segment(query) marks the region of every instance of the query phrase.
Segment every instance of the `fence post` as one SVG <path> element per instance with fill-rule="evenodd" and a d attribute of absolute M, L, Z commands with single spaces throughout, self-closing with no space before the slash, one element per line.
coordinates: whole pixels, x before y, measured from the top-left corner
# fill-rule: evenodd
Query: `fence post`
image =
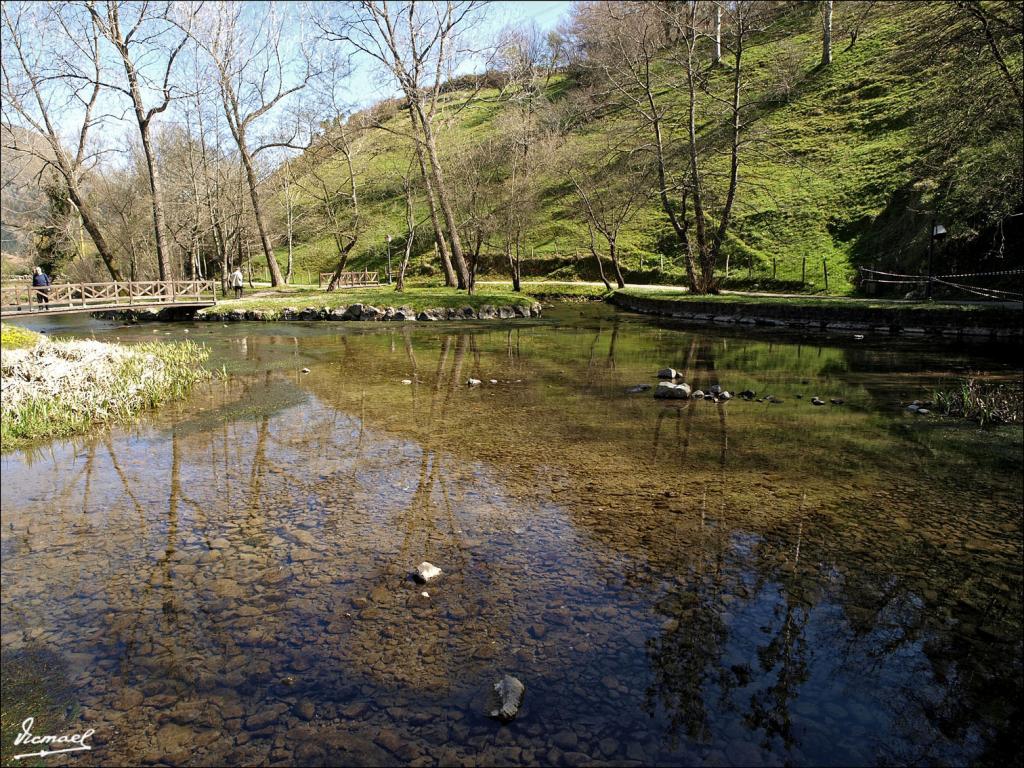
<path fill-rule="evenodd" d="M 828 274 L 827 261 L 823 258 L 822 262 L 823 264 L 823 269 L 825 289 L 826 293 L 827 293 L 829 289 L 828 284 Z"/>
<path fill-rule="evenodd" d="M 801 284 L 806 286 L 806 254 L 803 254 L 802 258 L 801 279 Z"/>
<path fill-rule="evenodd" d="M 777 267 L 777 258 L 773 256 L 772 263 L 773 261 L 772 279 L 774 280 L 776 279 Z"/>

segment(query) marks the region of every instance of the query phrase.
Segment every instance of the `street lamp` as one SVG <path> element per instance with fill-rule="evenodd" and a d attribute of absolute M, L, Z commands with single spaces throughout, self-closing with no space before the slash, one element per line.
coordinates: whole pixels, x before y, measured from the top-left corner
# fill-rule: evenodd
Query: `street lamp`
<path fill-rule="evenodd" d="M 386 235 L 387 245 L 387 262 L 388 284 L 390 285 L 392 282 L 391 257 L 391 248 L 392 236 L 389 234 Z"/>
<path fill-rule="evenodd" d="M 944 238 L 947 234 L 946 228 L 941 224 L 932 219 L 929 239 L 928 260 L 928 280 L 926 286 L 926 299 L 932 299 L 933 263 L 933 258 L 935 246 L 935 242 Z"/>

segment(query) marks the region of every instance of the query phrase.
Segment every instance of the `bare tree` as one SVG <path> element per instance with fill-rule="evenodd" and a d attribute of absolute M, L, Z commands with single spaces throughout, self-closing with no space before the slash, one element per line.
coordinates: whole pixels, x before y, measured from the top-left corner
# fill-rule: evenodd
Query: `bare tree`
<path fill-rule="evenodd" d="M 314 202 L 320 221 L 330 234 L 335 244 L 338 261 L 326 290 L 335 290 L 362 231 L 358 189 L 360 172 L 357 168 L 356 154 L 365 150 L 360 135 L 365 129 L 359 122 L 340 117 L 327 127 L 311 148 L 306 151 L 300 159 L 288 165 L 287 169 L 292 175 L 291 183 Z"/>
<path fill-rule="evenodd" d="M 328 14 L 317 20 L 325 39 L 347 43 L 378 62 L 398 85 L 406 99 L 418 152 L 425 156 L 422 164 L 429 169 L 428 206 L 433 195 L 444 219 L 451 248 L 451 257 L 460 289 L 469 287 L 469 272 L 463 249 L 453 200 L 441 159 L 435 124 L 442 82 L 469 52 L 459 39 L 483 5 L 479 0 L 431 0 L 427 2 L 388 2 L 384 0 L 362 0 L 340 16 Z M 443 245 L 438 237 L 439 250 L 444 257 Z"/>
<path fill-rule="evenodd" d="M 718 291 L 715 270 L 730 224 L 738 187 L 741 154 L 745 133 L 755 112 L 741 100 L 743 89 L 743 57 L 759 8 L 757 3 L 742 1 L 725 5 L 722 46 L 730 55 L 729 92 L 721 93 L 712 85 L 702 55 L 709 8 L 706 3 L 621 2 L 581 7 L 576 14 L 577 35 L 585 38 L 590 64 L 602 73 L 612 94 L 639 119 L 640 127 L 649 133 L 660 203 L 681 246 L 690 287 L 696 294 Z M 709 153 L 722 149 L 729 160 L 724 184 L 713 170 Z M 675 169 L 676 156 L 667 150 L 677 125 L 684 127 L 679 140 L 683 150 L 683 166 Z M 703 118 L 721 116 L 720 130 L 698 130 Z M 665 97 L 672 92 L 682 95 L 684 113 L 676 114 L 676 101 Z M 725 143 L 724 147 L 712 145 L 711 140 Z"/>
<path fill-rule="evenodd" d="M 151 129 L 154 118 L 168 108 L 172 99 L 172 75 L 176 60 L 186 44 L 194 12 L 188 3 L 141 3 L 110 0 L 101 5 L 89 0 L 86 6 L 96 26 L 115 49 L 122 63 L 125 77 L 124 84 L 107 84 L 127 97 L 131 102 L 139 131 L 148 172 L 156 250 L 160 280 L 170 280 L 174 277 L 166 235 L 165 216 L 159 171 Z M 147 95 L 155 92 L 157 96 L 147 108 Z M 174 8 L 181 19 L 172 19 Z"/>
<path fill-rule="evenodd" d="M 88 201 L 83 188 L 84 177 L 96 165 L 102 152 L 91 140 L 92 131 L 105 117 L 97 112 L 103 71 L 99 32 L 89 18 L 75 13 L 69 7 L 50 3 L 26 4 L 3 3 L 0 8 L 3 21 L 2 38 L 2 121 L 7 130 L 4 134 L 4 149 L 30 154 L 59 177 L 112 280 L 122 280 L 121 273 L 93 208 Z M 15 128 L 27 129 L 44 140 L 45 144 L 21 139 L 27 134 Z"/>
<path fill-rule="evenodd" d="M 588 228 L 590 250 L 597 263 L 601 279 L 607 288 L 611 289 L 596 242 L 597 233 L 604 237 L 618 289 L 625 286 L 619 259 L 618 238 L 623 226 L 629 222 L 647 198 L 646 170 L 634 154 L 621 152 L 615 148 L 610 148 L 602 153 L 602 157 L 586 165 L 589 171 L 581 168 L 570 169 L 568 174 L 575 188 Z"/>
<path fill-rule="evenodd" d="M 285 282 L 271 244 L 260 192 L 260 180 L 255 158 L 262 152 L 275 147 L 295 146 L 296 135 L 283 139 L 279 136 L 258 135 L 258 124 L 284 101 L 307 86 L 317 74 L 312 57 L 301 45 L 288 45 L 284 33 L 284 20 L 273 6 L 248 9 L 241 4 L 221 2 L 215 6 L 210 33 L 200 41 L 209 53 L 217 70 L 219 94 L 229 129 L 239 152 L 261 245 L 269 270 L 271 284 L 276 287 Z"/>
<path fill-rule="evenodd" d="M 414 245 L 416 224 L 414 216 L 413 169 L 411 163 L 401 178 L 404 194 L 406 226 L 405 242 L 402 259 L 400 263 L 395 282 L 395 292 L 404 292 L 405 286 L 405 277 Z"/>
<path fill-rule="evenodd" d="M 499 127 L 507 147 L 501 154 L 507 158 L 501 199 L 504 210 L 502 229 L 504 236 L 503 251 L 511 274 L 514 291 L 521 291 L 522 260 L 526 251 L 525 239 L 539 204 L 538 191 L 541 186 L 537 179 L 551 159 L 558 139 L 557 123 L 543 87 L 541 66 L 546 54 L 544 38 L 535 24 L 504 30 L 498 56 L 506 62 L 509 80 L 505 90 L 508 105 Z"/>

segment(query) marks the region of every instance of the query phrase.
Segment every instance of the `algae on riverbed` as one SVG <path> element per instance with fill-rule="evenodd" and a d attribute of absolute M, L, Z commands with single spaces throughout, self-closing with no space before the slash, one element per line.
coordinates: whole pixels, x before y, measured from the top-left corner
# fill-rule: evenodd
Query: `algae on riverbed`
<path fill-rule="evenodd" d="M 96 728 L 97 749 L 78 763 L 253 764 L 598 764 L 829 764 L 1013 762 L 1013 708 L 1020 695 L 1020 427 L 982 432 L 964 421 L 906 414 L 899 403 L 928 394 L 968 367 L 988 380 L 1020 376 L 1018 364 L 951 347 L 760 341 L 717 330 L 692 333 L 592 304 L 553 309 L 545 319 L 507 325 L 250 323 L 162 326 L 171 335 L 202 332 L 214 360 L 234 374 L 152 414 L 141 426 L 3 456 L 4 645 L 15 651 L 31 640 L 68 651 L 84 727 Z M 626 394 L 665 365 L 685 371 L 691 385 L 776 394 L 782 402 L 655 401 L 651 393 Z M 506 671 L 529 689 L 514 726 L 503 729 L 485 717 L 488 688 Z M 425 596 L 408 571 L 425 558 L 446 571 Z M 111 330 L 123 339 L 149 339 L 153 327 Z M 843 399 L 845 405 L 810 406 L 812 394 Z"/>

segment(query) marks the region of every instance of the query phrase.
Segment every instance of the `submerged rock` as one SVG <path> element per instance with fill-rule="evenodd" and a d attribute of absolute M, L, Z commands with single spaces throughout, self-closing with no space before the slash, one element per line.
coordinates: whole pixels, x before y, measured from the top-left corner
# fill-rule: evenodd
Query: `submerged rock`
<path fill-rule="evenodd" d="M 688 384 L 675 384 L 663 381 L 658 384 L 654 394 L 654 398 L 665 399 L 687 399 L 690 395 L 691 390 Z"/>
<path fill-rule="evenodd" d="M 833 405 L 841 405 L 844 403 L 844 399 L 840 398 L 831 398 L 830 401 Z"/>
<path fill-rule="evenodd" d="M 517 678 L 509 675 L 504 675 L 493 687 L 492 702 L 488 709 L 489 715 L 505 722 L 509 721 L 515 718 L 521 706 L 526 686 Z"/>
<path fill-rule="evenodd" d="M 473 387 L 478 386 L 482 383 L 480 379 L 470 378 L 467 381 L 467 386 Z"/>
<path fill-rule="evenodd" d="M 627 388 L 625 391 L 628 394 L 642 393 L 651 389 L 651 385 L 645 384 L 639 384 Z"/>
<path fill-rule="evenodd" d="M 419 563 L 416 569 L 416 577 L 420 582 L 425 583 L 441 575 L 443 572 L 440 568 L 426 561 Z"/>
<path fill-rule="evenodd" d="M 811 401 L 812 405 L 818 406 L 822 406 L 825 404 L 824 401 L 819 398 L 815 396 L 816 397 L 812 397 Z"/>
<path fill-rule="evenodd" d="M 756 392 L 749 389 L 747 389 L 740 392 L 739 395 L 742 399 L 748 400 L 752 399 L 756 396 Z"/>

